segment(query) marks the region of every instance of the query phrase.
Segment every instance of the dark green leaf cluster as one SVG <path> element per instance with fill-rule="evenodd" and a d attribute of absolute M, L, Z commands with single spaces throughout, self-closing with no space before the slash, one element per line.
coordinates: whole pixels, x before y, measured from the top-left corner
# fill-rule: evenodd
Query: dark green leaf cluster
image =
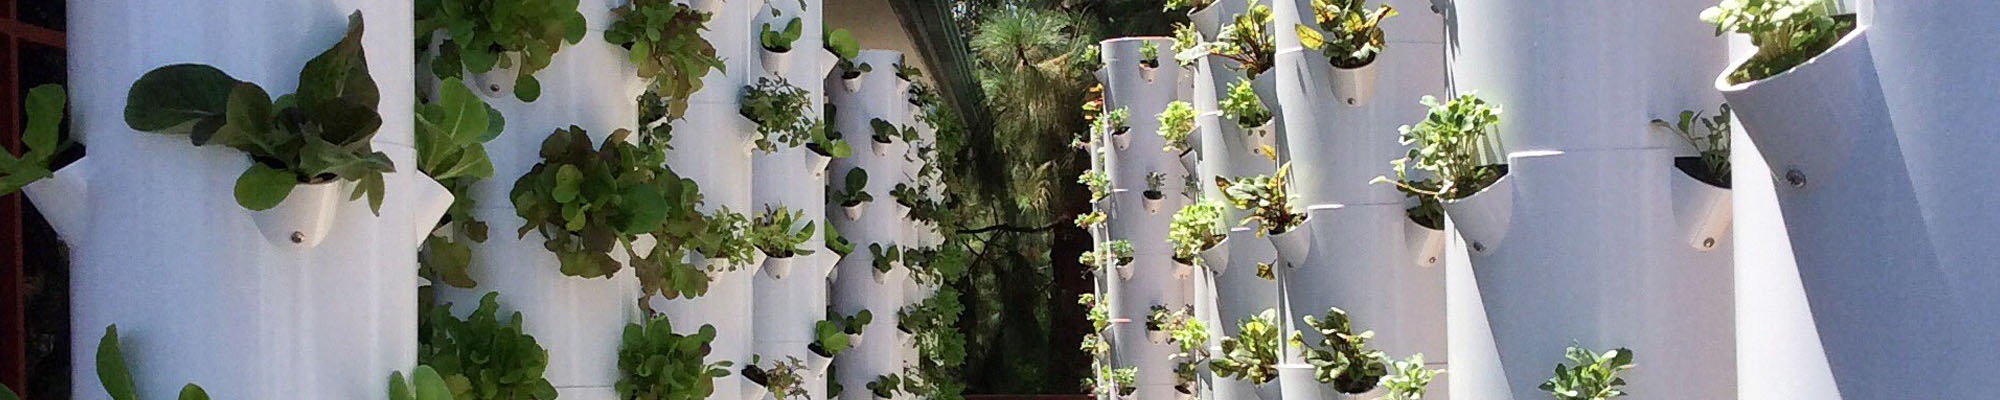
<path fill-rule="evenodd" d="M 420 275 L 457 287 L 469 288 L 477 284 L 467 272 L 471 261 L 471 249 L 458 238 L 483 243 L 487 236 L 488 225 L 474 216 L 475 200 L 468 192 L 474 183 L 491 177 L 495 170 L 483 145 L 498 136 L 504 129 L 504 118 L 498 111 L 479 98 L 457 78 L 448 78 L 441 84 L 437 100 L 420 102 L 417 107 L 414 137 L 419 170 L 442 184 L 453 194 L 454 198 L 445 218 L 453 228 L 453 236 L 433 236 L 426 240 L 425 251 L 420 254 Z"/>
<path fill-rule="evenodd" d="M 965 363 L 966 355 L 966 339 L 958 329 L 959 321 L 964 311 L 964 305 L 957 290 L 949 285 L 941 285 L 938 290 L 925 300 L 899 313 L 899 324 L 906 326 L 915 335 L 919 357 L 916 364 L 904 372 L 907 377 L 906 389 L 918 398 L 938 400 L 960 398 L 965 386 L 958 374 Z"/>
<path fill-rule="evenodd" d="M 381 96 L 368 70 L 362 44 L 364 25 L 360 12 L 350 15 L 348 29 L 341 40 L 306 64 L 300 73 L 297 92 L 273 99 L 260 85 L 235 79 L 212 65 L 178 64 L 157 68 L 142 76 L 131 88 L 124 113 L 126 123 L 134 130 L 189 136 L 195 146 L 222 145 L 245 152 L 254 162 L 236 181 L 234 193 L 238 203 L 250 210 L 265 210 L 279 205 L 299 184 L 321 184 L 341 180 L 356 183 L 351 199 L 367 196 L 371 209 L 378 213 L 385 193 L 383 174 L 396 171 L 388 155 L 373 150 L 370 141 L 383 123 L 377 108 Z"/>
<path fill-rule="evenodd" d="M 1279 167 L 1274 175 L 1246 177 L 1231 180 L 1216 176 L 1216 186 L 1236 208 L 1251 212 L 1238 224 L 1245 225 L 1255 222 L 1261 227 L 1259 235 L 1275 235 L 1287 232 L 1303 223 L 1307 216 L 1292 203 L 1297 200 L 1288 193 L 1287 184 L 1290 164 L 1288 163 Z"/>
<path fill-rule="evenodd" d="M 1714 185 L 1727 188 L 1731 186 L 1731 165 L 1729 159 L 1733 112 L 1729 104 L 1722 104 L 1714 116 L 1705 116 L 1703 111 L 1682 111 L 1675 122 L 1658 119 L 1652 121 L 1653 126 L 1672 130 L 1687 142 L 1698 152 L 1702 170 L 1688 172 L 1696 178 Z M 1706 133 L 1695 133 L 1696 128 L 1700 129 Z"/>
<path fill-rule="evenodd" d="M 635 0 L 612 10 L 616 19 L 603 36 L 607 41 L 627 48 L 630 60 L 637 68 L 638 74 L 652 83 L 649 92 L 664 100 L 666 114 L 674 121 L 683 116 L 688 106 L 688 99 L 702 88 L 702 79 L 712 71 L 727 71 L 723 61 L 717 57 L 714 46 L 701 35 L 712 15 L 669 0 Z"/>
<path fill-rule="evenodd" d="M 543 160 L 515 182 L 510 195 L 518 216 L 527 221 L 516 233 L 524 238 L 529 232 L 539 232 L 546 238 L 545 248 L 557 254 L 564 275 L 588 278 L 609 277 L 623 266 L 610 255 L 619 246 L 636 258 L 629 246 L 640 235 L 661 229 L 671 217 L 687 215 L 702 201 L 693 181 L 681 178 L 652 159 L 652 151 L 627 142 L 630 131 L 620 129 L 608 137 L 602 146 L 593 150 L 589 135 L 578 126 L 555 130 L 543 143 L 540 152 Z"/>
<path fill-rule="evenodd" d="M 914 126 L 902 126 L 900 127 L 893 123 L 883 119 L 878 118 L 870 120 L 870 124 L 873 131 L 871 139 L 878 143 L 892 143 L 899 138 L 906 142 L 910 142 L 920 138 L 920 134 L 916 131 Z"/>
<path fill-rule="evenodd" d="M 814 329 L 814 341 L 808 345 L 808 350 L 819 356 L 828 358 L 833 357 L 851 347 L 850 337 L 844 331 L 842 326 L 845 321 L 837 315 L 831 315 L 828 319 L 815 322 Z"/>
<path fill-rule="evenodd" d="M 1329 309 L 1321 319 L 1308 315 L 1303 317 L 1305 325 L 1318 332 L 1321 337 L 1318 343 L 1306 343 L 1302 332 L 1295 331 L 1291 339 L 1293 344 L 1299 346 L 1304 354 L 1306 362 L 1314 367 L 1315 379 L 1322 383 L 1331 383 L 1334 389 L 1342 393 L 1358 394 L 1373 390 L 1389 372 L 1389 363 L 1393 361 L 1382 351 L 1369 348 L 1367 343 L 1373 336 L 1372 331 L 1354 332 L 1349 318 L 1344 310 L 1336 307 Z"/>
<path fill-rule="evenodd" d="M 21 135 L 23 154 L 17 158 L 11 152 L 0 151 L 0 195 L 10 194 L 37 180 L 53 176 L 52 159 L 72 144 L 60 138 L 59 129 L 64 116 L 66 93 L 63 87 L 55 85 L 43 85 L 30 89 L 24 102 L 25 108 L 26 125 Z"/>
<path fill-rule="evenodd" d="M 867 72 L 872 72 L 872 66 L 867 63 L 862 63 L 855 60 L 859 55 L 860 45 L 857 39 L 847 29 L 833 29 L 824 33 L 824 47 L 838 58 L 836 68 L 842 72 L 841 79 L 854 79 Z"/>
<path fill-rule="evenodd" d="M 760 29 L 760 42 L 764 50 L 776 53 L 783 53 L 791 51 L 794 43 L 802 36 L 803 24 L 802 19 L 794 17 L 785 22 L 783 28 L 773 29 L 773 23 L 766 22 Z"/>
<path fill-rule="evenodd" d="M 745 87 L 740 112 L 743 116 L 758 124 L 758 137 L 754 140 L 757 148 L 768 153 L 777 151 L 777 144 L 783 144 L 789 147 L 797 147 L 813 139 L 816 134 L 824 129 L 823 123 L 808 114 L 811 102 L 810 93 L 803 89 L 792 85 L 784 79 L 759 78 L 758 85 Z"/>
<path fill-rule="evenodd" d="M 1217 376 L 1240 380 L 1255 384 L 1261 384 L 1275 379 L 1277 371 L 1279 329 L 1276 325 L 1277 318 L 1275 310 L 1268 309 L 1259 314 L 1241 321 L 1237 336 L 1224 336 L 1220 342 L 1220 354 L 1210 363 Z"/>
<path fill-rule="evenodd" d="M 444 378 L 432 367 L 425 365 L 419 365 L 412 373 L 411 379 L 406 380 L 400 371 L 392 372 L 389 378 L 388 395 L 389 400 L 457 400 L 455 396 L 447 385 Z"/>
<path fill-rule="evenodd" d="M 1329 57 L 1333 67 L 1347 69 L 1359 68 L 1371 64 L 1385 45 L 1384 30 L 1378 25 L 1387 18 L 1399 13 L 1387 4 L 1378 4 L 1377 8 L 1370 10 L 1365 7 L 1366 0 L 1313 0 L 1311 5 L 1315 22 L 1327 33 L 1323 34 L 1302 24 L 1296 26 L 1296 33 L 1304 47 L 1319 50 Z"/>
<path fill-rule="evenodd" d="M 824 235 L 825 246 L 829 250 L 843 257 L 851 253 L 856 249 L 856 245 L 842 236 L 832 223 L 821 226 L 821 230 Z"/>
<path fill-rule="evenodd" d="M 514 311 L 505 321 L 499 318 L 496 292 L 488 292 L 480 301 L 479 306 L 462 320 L 452 315 L 449 305 L 436 306 L 425 313 L 418 332 L 422 342 L 418 349 L 418 362 L 435 369 L 456 399 L 526 399 L 549 400 L 557 398 L 555 387 L 544 377 L 548 361 L 548 353 L 533 337 L 523 332 L 523 314 Z"/>
<path fill-rule="evenodd" d="M 880 243 L 870 243 L 869 248 L 872 258 L 872 265 L 875 270 L 885 273 L 891 271 L 896 264 L 902 260 L 902 251 L 900 247 L 894 244 L 884 245 Z"/>
<path fill-rule="evenodd" d="M 832 195 L 834 202 L 839 205 L 845 207 L 857 206 L 863 203 L 872 201 L 874 197 L 865 190 L 869 179 L 867 171 L 862 168 L 856 168 L 849 171 L 844 178 L 844 185 L 842 189 L 834 191 Z"/>
<path fill-rule="evenodd" d="M 1756 54 L 1728 75 L 1729 83 L 1739 84 L 1757 81 L 1786 72 L 1825 52 L 1858 26 L 1853 14 L 1837 14 L 1840 2 L 1828 0 L 1724 0 L 1717 6 L 1704 10 L 1699 18 L 1716 26 L 1717 37 L 1730 32 L 1747 34 L 1758 49 Z"/>
<path fill-rule="evenodd" d="M 1429 196 L 1444 200 L 1460 199 L 1476 193 L 1500 178 L 1498 170 L 1480 164 L 1490 136 L 1496 133 L 1502 109 L 1481 99 L 1474 93 L 1467 93 L 1441 104 L 1433 96 L 1425 96 L 1420 102 L 1430 110 L 1420 124 L 1399 126 L 1400 144 L 1411 147 L 1405 157 L 1392 162 L 1398 178 L 1393 182 L 1384 177 L 1377 178 L 1375 182 L 1392 182 L 1405 192 L 1415 196 Z M 1430 172 L 1430 177 L 1418 178 L 1409 173 L 1412 169 Z"/>
<path fill-rule="evenodd" d="M 905 61 L 899 61 L 894 65 L 896 69 L 896 76 L 903 81 L 912 81 L 924 75 L 923 71 L 919 68 Z"/>
<path fill-rule="evenodd" d="M 139 400 L 138 390 L 131 372 L 125 362 L 115 324 L 107 326 L 96 350 L 95 367 L 99 381 L 107 394 L 114 400 Z M 201 386 L 192 383 L 184 385 L 178 396 L 178 400 L 209 400 L 209 396 Z M 14 394 L 0 386 L 0 395 L 12 395 Z"/>
<path fill-rule="evenodd" d="M 750 239 L 755 247 L 769 257 L 784 258 L 814 254 L 813 250 L 799 247 L 813 236 L 815 229 L 815 222 L 806 219 L 803 211 L 793 210 L 783 206 L 773 208 L 767 207 L 765 211 L 757 215 L 751 226 Z"/>
<path fill-rule="evenodd" d="M 674 333 L 670 322 L 665 315 L 655 315 L 640 323 L 629 324 L 624 328 L 618 359 L 620 377 L 614 386 L 621 399 L 674 400 L 699 400 L 707 398 L 715 392 L 714 379 L 729 376 L 730 361 L 705 362 L 717 333 L 712 325 L 702 325 L 693 336 Z"/>
<path fill-rule="evenodd" d="M 539 82 L 533 75 L 550 64 L 554 55 L 565 45 L 579 43 L 587 29 L 585 17 L 577 10 L 578 0 L 414 0 L 415 26 L 419 43 L 431 43 L 433 34 L 443 37 L 431 60 L 432 72 L 440 78 L 462 77 L 464 73 L 482 74 L 496 70 L 516 69 L 514 94 L 519 100 L 531 102 L 538 98 L 542 90 Z"/>
<path fill-rule="evenodd" d="M 903 385 L 903 378 L 898 374 L 892 373 L 890 374 L 879 375 L 876 379 L 866 384 L 866 388 L 878 399 L 887 399 L 894 398 L 896 393 L 902 391 Z"/>
<path fill-rule="evenodd" d="M 1565 357 L 1578 365 L 1572 367 L 1559 363 L 1550 379 L 1538 386 L 1540 390 L 1549 392 L 1558 400 L 1603 400 L 1626 395 L 1623 389 L 1627 382 L 1618 374 L 1633 367 L 1633 354 L 1630 349 L 1619 348 L 1600 353 L 1573 344 L 1565 350 Z"/>

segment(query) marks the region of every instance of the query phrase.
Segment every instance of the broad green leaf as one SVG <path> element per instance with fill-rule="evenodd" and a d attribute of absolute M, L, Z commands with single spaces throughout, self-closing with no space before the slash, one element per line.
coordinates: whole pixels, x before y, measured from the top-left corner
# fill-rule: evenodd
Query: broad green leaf
<path fill-rule="evenodd" d="M 232 90 L 229 96 L 224 125 L 211 140 L 217 144 L 241 148 L 261 142 L 270 130 L 273 114 L 272 101 L 267 93 L 258 85 L 247 83 L 239 83 Z M 260 145 L 256 148 L 264 148 L 269 147 Z"/>
<path fill-rule="evenodd" d="M 532 74 L 523 73 L 517 78 L 514 93 L 516 98 L 524 102 L 532 102 L 539 98 L 542 90 L 540 83 Z"/>
<path fill-rule="evenodd" d="M 349 15 L 348 27 L 342 39 L 307 63 L 300 73 L 298 93 L 302 105 L 309 109 L 321 108 L 324 103 L 340 100 L 373 109 L 379 104 L 380 93 L 369 73 L 362 42 L 365 26 L 361 12 L 357 11 Z"/>
<path fill-rule="evenodd" d="M 20 397 L 14 392 L 10 389 L 3 385 L 0 385 L 0 400 L 20 400 Z"/>
<path fill-rule="evenodd" d="M 444 81 L 439 92 L 439 99 L 435 104 L 442 106 L 442 112 L 433 123 L 437 124 L 451 141 L 447 142 L 462 145 L 476 142 L 481 137 L 488 133 L 489 108 L 482 100 L 460 81 L 456 78 L 451 78 Z"/>
<path fill-rule="evenodd" d="M 211 66 L 194 64 L 176 64 L 155 69 L 142 76 L 130 89 L 124 114 L 125 120 L 130 128 L 141 131 L 176 134 L 189 134 L 197 138 L 195 144 L 200 145 L 222 125 L 231 92 L 240 81 Z"/>
<path fill-rule="evenodd" d="M 297 176 L 290 171 L 274 169 L 259 163 L 253 163 L 237 180 L 234 187 L 234 195 L 239 204 L 247 209 L 258 211 L 270 209 L 281 203 L 299 182 Z"/>
<path fill-rule="evenodd" d="M 106 327 L 104 336 L 100 340 L 96 355 L 96 369 L 100 382 L 107 393 L 115 400 L 138 400 L 135 384 L 120 349 L 119 339 L 115 324 Z"/>
<path fill-rule="evenodd" d="M 455 242 L 447 238 L 436 236 L 432 236 L 427 239 L 422 265 L 430 270 L 435 277 L 443 283 L 460 288 L 471 288 L 476 286 L 477 282 L 470 276 L 469 267 L 472 256 L 470 247 L 462 243 Z"/>
<path fill-rule="evenodd" d="M 579 189 L 583 178 L 582 172 L 573 165 L 566 164 L 559 167 L 556 176 L 556 184 L 551 192 L 552 198 L 561 203 L 569 203 L 575 200 L 580 193 Z"/>
<path fill-rule="evenodd" d="M 446 385 L 443 379 L 436 370 L 429 366 L 419 366 L 413 373 L 414 384 L 417 398 L 421 400 L 447 400 L 455 398 Z"/>
<path fill-rule="evenodd" d="M 66 92 L 63 87 L 56 85 L 41 85 L 30 90 L 25 100 L 26 126 L 22 134 L 22 143 L 26 148 L 23 159 L 31 160 L 44 159 L 52 155 L 57 150 L 59 127 L 63 116 L 66 99 Z"/>
<path fill-rule="evenodd" d="M 185 385 L 179 394 L 179 400 L 209 400 L 210 398 L 204 389 L 197 385 L 192 383 Z"/>
<path fill-rule="evenodd" d="M 400 371 L 394 371 L 389 378 L 388 389 L 389 400 L 416 400 L 409 383 L 405 379 Z"/>

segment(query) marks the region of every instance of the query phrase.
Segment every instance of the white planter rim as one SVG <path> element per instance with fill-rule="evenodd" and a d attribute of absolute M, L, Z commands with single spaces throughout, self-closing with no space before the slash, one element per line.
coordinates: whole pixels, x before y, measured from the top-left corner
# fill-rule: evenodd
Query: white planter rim
<path fill-rule="evenodd" d="M 1754 81 L 1734 84 L 1729 82 L 1729 76 L 1749 61 L 1748 59 L 1732 63 L 1715 79 L 1715 86 L 1717 90 L 1725 92 L 1737 92 L 1749 90 L 1763 83 L 1787 78 L 1793 76 L 1800 70 L 1819 63 L 1824 56 L 1836 53 L 1848 47 L 1854 42 L 1863 38 L 1870 27 L 1866 25 L 1859 25 L 1832 46 L 1802 63 L 1775 75 Z"/>

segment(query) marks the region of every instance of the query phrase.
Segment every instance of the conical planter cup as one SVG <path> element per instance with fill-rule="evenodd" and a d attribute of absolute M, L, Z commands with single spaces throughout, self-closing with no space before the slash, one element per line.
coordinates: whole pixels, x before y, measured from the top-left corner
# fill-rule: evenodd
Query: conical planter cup
<path fill-rule="evenodd" d="M 1204 266 L 1215 274 L 1222 274 L 1229 266 L 1229 247 L 1228 239 L 1226 238 L 1216 245 L 1200 253 L 1201 261 Z"/>
<path fill-rule="evenodd" d="M 1443 201 L 1443 207 L 1452 225 L 1465 240 L 1473 254 L 1483 254 L 1494 250 L 1504 237 L 1508 229 L 1512 211 L 1513 183 L 1512 178 L 1504 176 L 1487 188 L 1465 198 Z"/>
<path fill-rule="evenodd" d="M 845 91 L 849 93 L 857 92 L 861 87 L 867 75 L 866 73 L 860 73 L 851 78 L 843 77 L 841 80 L 842 86 Z"/>
<path fill-rule="evenodd" d="M 344 195 L 351 186 L 342 180 L 322 183 L 297 185 L 283 201 L 271 209 L 252 212 L 253 221 L 265 238 L 274 244 L 298 246 L 305 248 L 315 247 L 323 241 L 334 222 L 339 207 L 346 199 Z"/>
<path fill-rule="evenodd" d="M 866 203 L 858 203 L 851 205 L 842 205 L 841 207 L 843 215 L 850 221 L 858 221 L 864 214 Z"/>
<path fill-rule="evenodd" d="M 1157 76 L 1159 68 L 1157 67 L 1149 67 L 1142 65 L 1139 68 L 1140 74 L 1143 79 L 1148 82 L 1153 82 Z"/>
<path fill-rule="evenodd" d="M 793 262 L 796 257 L 789 256 L 785 257 L 778 257 L 767 255 L 762 264 L 763 272 L 772 279 L 782 279 L 790 274 L 794 264 Z"/>
<path fill-rule="evenodd" d="M 487 98 L 507 98 L 514 92 L 521 62 L 519 52 L 506 52 L 499 55 L 511 60 L 510 67 L 502 68 L 497 65 L 487 72 L 470 74 L 472 89 Z"/>
<path fill-rule="evenodd" d="M 1409 251 L 1414 265 L 1423 267 L 1436 266 L 1442 259 L 1447 241 L 1445 233 L 1442 229 L 1434 229 L 1425 226 L 1410 218 L 1404 218 L 1404 223 L 1405 244 L 1410 247 Z"/>
<path fill-rule="evenodd" d="M 1277 385 L 1284 400 L 1335 400 L 1358 399 L 1379 399 L 1386 390 L 1380 387 L 1360 394 L 1350 394 L 1342 393 L 1335 389 L 1332 384 L 1319 382 L 1313 366 L 1309 364 L 1281 364 L 1277 367 L 1279 374 Z"/>
<path fill-rule="evenodd" d="M 1379 54 L 1377 60 L 1360 67 L 1350 69 L 1332 68 L 1332 88 L 1335 96 L 1343 103 L 1349 106 L 1358 106 L 1368 103 L 1373 96 L 1378 78 Z"/>
<path fill-rule="evenodd" d="M 1266 235 L 1283 261 L 1296 265 L 1301 264 L 1310 256 L 1312 244 L 1312 222 L 1310 216 L 1297 226 L 1285 232 Z"/>
<path fill-rule="evenodd" d="M 1143 205 L 1148 214 L 1157 214 L 1163 206 L 1165 195 L 1161 192 L 1149 190 L 1142 193 L 1143 199 Z"/>
<path fill-rule="evenodd" d="M 1128 128 L 1121 128 L 1113 132 L 1112 137 L 1114 146 L 1118 151 L 1123 151 L 1129 148 L 1131 143 L 1132 137 L 1129 126 Z"/>
<path fill-rule="evenodd" d="M 760 47 L 759 58 L 761 65 L 766 72 L 774 76 L 781 75 L 786 71 L 790 64 L 792 55 L 792 51 L 777 52 Z"/>
<path fill-rule="evenodd" d="M 1710 251 L 1719 246 L 1731 224 L 1733 209 L 1731 189 L 1714 185 L 1695 178 L 1687 173 L 1685 169 L 1681 169 L 1672 174 L 1670 187 L 1673 198 L 1673 209 L 1680 228 L 1680 236 L 1690 246 L 1698 251 Z M 1682 158 L 1677 163 L 1692 161 L 1699 165 L 1699 158 Z"/>
<path fill-rule="evenodd" d="M 887 157 L 892 143 L 890 142 L 875 141 L 871 140 L 871 149 L 874 154 L 879 157 Z"/>

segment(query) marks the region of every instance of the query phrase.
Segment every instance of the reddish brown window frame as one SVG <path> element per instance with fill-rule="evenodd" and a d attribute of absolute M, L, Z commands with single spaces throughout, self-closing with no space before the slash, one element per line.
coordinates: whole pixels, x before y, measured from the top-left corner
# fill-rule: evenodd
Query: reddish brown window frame
<path fill-rule="evenodd" d="M 23 220 L 22 195 L 12 194 L 0 198 L 0 384 L 19 390 L 27 384 L 26 358 L 26 326 L 23 294 L 24 276 Z M 0 145 L 13 154 L 20 154 L 20 133 L 23 117 L 21 99 L 24 89 L 20 87 L 21 47 L 27 42 L 61 49 L 66 47 L 66 37 L 62 31 L 29 24 L 18 19 L 16 0 L 0 0 L 0 106 L 4 106 L 0 114 Z"/>

